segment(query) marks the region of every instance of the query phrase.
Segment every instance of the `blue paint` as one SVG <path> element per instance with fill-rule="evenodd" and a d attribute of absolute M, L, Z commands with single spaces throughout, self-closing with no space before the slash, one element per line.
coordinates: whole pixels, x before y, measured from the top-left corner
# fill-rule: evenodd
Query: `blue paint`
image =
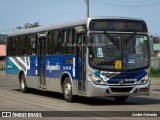
<path fill-rule="evenodd" d="M 27 76 L 39 76 L 40 75 L 38 71 L 39 71 L 39 64 L 38 61 L 40 59 L 36 56 L 31 56 L 30 59 L 30 70 L 27 71 Z M 36 71 L 37 69 L 37 73 L 36 75 Z"/>
<path fill-rule="evenodd" d="M 101 72 L 99 71 L 97 71 L 93 74 L 96 75 L 98 77 L 100 77 Z"/>
<path fill-rule="evenodd" d="M 128 82 L 132 82 L 139 81 L 148 73 L 145 71 L 138 71 L 126 72 L 122 72 L 118 74 L 117 74 L 113 72 L 114 73 L 108 73 L 110 72 L 103 73 L 103 75 L 102 75 L 101 71 L 97 71 L 93 74 L 101 78 L 102 79 L 103 79 L 102 76 L 104 75 L 107 76 L 105 77 L 110 76 L 109 78 L 110 79 L 106 81 L 109 83 L 118 83 L 123 80 L 123 81 Z"/>
<path fill-rule="evenodd" d="M 30 63 L 30 68 L 27 72 L 27 76 L 40 76 L 40 65 L 44 65 L 44 73 L 45 77 L 54 78 L 59 78 L 61 77 L 63 73 L 69 73 L 72 79 L 74 80 L 78 80 L 78 60 L 77 56 L 73 55 L 68 55 L 64 56 L 46 56 L 42 62 L 41 62 L 39 57 L 37 56 L 33 56 L 29 57 Z M 133 71 L 131 72 L 122 72 L 116 75 L 115 74 L 117 73 L 108 73 L 110 72 L 103 73 L 103 75 L 105 74 L 111 77 L 109 79 L 107 82 L 118 82 L 122 80 L 127 81 L 135 81 L 133 80 L 139 81 L 148 73 L 145 71 Z M 19 74 L 20 70 L 7 56 L 6 61 L 6 73 L 9 74 Z M 101 71 L 96 71 L 94 74 L 99 77 L 101 78 L 102 76 Z M 17 58 L 16 57 L 12 58 L 17 60 Z M 68 59 L 69 61 L 69 62 L 67 61 Z M 20 63 L 19 60 L 18 62 Z M 24 60 L 23 58 L 22 60 Z"/>
<path fill-rule="evenodd" d="M 78 75 L 76 71 L 77 71 L 77 62 L 76 64 L 77 59 L 76 56 L 71 55 L 69 56 L 46 56 L 46 60 L 45 58 L 46 64 L 45 63 L 46 67 L 46 71 L 45 73 L 46 77 L 56 78 L 60 78 L 63 73 L 69 73 L 71 75 L 72 79 L 78 79 L 78 78 L 77 74 Z M 74 57 L 75 59 L 75 66 L 73 66 L 73 63 L 68 63 L 67 64 L 66 59 L 72 59 L 72 61 Z"/>
<path fill-rule="evenodd" d="M 30 62 L 30 68 L 31 69 L 27 70 L 27 76 L 40 76 L 40 65 L 44 65 L 44 72 L 46 77 L 55 78 L 59 78 L 61 77 L 63 73 L 69 73 L 73 80 L 79 79 L 78 78 L 78 70 L 77 63 L 78 65 L 77 58 L 77 57 L 73 55 L 70 55 L 66 56 L 46 56 L 42 62 L 41 62 L 39 57 L 37 56 L 32 56 L 29 58 Z M 19 74 L 20 71 L 16 65 L 7 57 L 6 60 L 7 67 L 6 69 L 6 73 L 9 74 Z M 66 61 L 69 59 L 71 62 L 71 63 Z M 12 59 L 16 59 L 16 60 L 18 59 L 14 58 Z M 74 61 L 75 63 L 72 62 Z M 18 64 L 21 62 L 17 63 Z M 24 60 L 23 62 L 25 62 Z M 76 60 L 73 60 L 74 59 Z"/>

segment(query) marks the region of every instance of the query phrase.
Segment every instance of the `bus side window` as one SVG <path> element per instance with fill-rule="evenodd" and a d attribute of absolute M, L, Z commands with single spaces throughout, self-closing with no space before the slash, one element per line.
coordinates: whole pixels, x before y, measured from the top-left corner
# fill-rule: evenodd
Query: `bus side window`
<path fill-rule="evenodd" d="M 13 56 L 17 56 L 18 54 L 18 37 L 13 37 L 10 41 L 10 55 Z"/>
<path fill-rule="evenodd" d="M 67 29 L 69 30 L 64 30 L 63 33 L 62 46 L 62 53 L 65 54 L 75 54 L 74 47 L 75 49 L 74 44 L 74 33 L 73 29 Z"/>
<path fill-rule="evenodd" d="M 48 53 L 49 55 L 53 55 L 54 47 L 54 35 L 55 35 L 53 31 L 51 32 L 49 32 L 48 45 Z"/>
<path fill-rule="evenodd" d="M 8 38 L 7 41 L 7 56 L 10 56 L 10 46 L 11 48 L 10 43 L 11 38 Z"/>
<path fill-rule="evenodd" d="M 61 31 L 55 31 L 55 49 L 54 54 L 56 55 L 60 55 L 61 53 Z"/>
<path fill-rule="evenodd" d="M 59 55 L 60 53 L 60 40 L 61 42 L 60 37 L 60 31 L 52 31 L 49 33 L 48 46 L 48 54 L 51 55 Z"/>
<path fill-rule="evenodd" d="M 25 40 L 25 36 L 20 36 L 18 42 L 19 49 L 18 52 L 19 54 L 17 55 L 22 56 L 26 55 L 26 51 Z"/>
<path fill-rule="evenodd" d="M 27 55 L 36 55 L 37 51 L 36 50 L 36 35 L 34 34 L 30 35 L 27 37 Z"/>

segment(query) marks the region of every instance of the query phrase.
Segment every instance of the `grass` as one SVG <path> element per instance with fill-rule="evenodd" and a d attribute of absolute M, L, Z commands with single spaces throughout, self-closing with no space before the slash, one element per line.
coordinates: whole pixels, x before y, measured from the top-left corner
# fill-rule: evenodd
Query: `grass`
<path fill-rule="evenodd" d="M 151 77 L 160 77 L 160 69 L 157 69 L 151 68 Z"/>

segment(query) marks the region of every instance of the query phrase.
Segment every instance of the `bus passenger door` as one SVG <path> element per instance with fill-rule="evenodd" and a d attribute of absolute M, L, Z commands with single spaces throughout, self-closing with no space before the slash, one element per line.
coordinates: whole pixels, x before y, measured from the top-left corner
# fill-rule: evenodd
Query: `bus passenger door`
<path fill-rule="evenodd" d="M 39 58 L 39 88 L 45 89 L 46 87 L 45 75 L 45 71 L 46 65 L 44 64 L 46 64 L 45 60 L 46 48 L 46 36 L 43 35 L 45 34 L 41 34 L 37 35 L 39 36 L 38 40 L 39 44 L 39 50 L 38 48 Z"/>
<path fill-rule="evenodd" d="M 78 60 L 78 92 L 84 94 L 86 90 L 85 89 L 85 81 L 86 77 L 85 79 L 86 74 L 85 73 L 85 62 L 86 64 L 85 59 L 85 49 L 86 47 L 82 44 L 85 44 L 85 36 L 82 34 L 78 34 L 77 36 L 76 45 L 77 43 L 76 52 Z"/>

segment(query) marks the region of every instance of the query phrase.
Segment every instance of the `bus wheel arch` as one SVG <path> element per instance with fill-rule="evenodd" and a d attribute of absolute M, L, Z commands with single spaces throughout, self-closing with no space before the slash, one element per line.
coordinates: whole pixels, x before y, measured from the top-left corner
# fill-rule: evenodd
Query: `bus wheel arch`
<path fill-rule="evenodd" d="M 25 75 L 23 71 L 22 70 L 19 74 L 19 81 L 21 92 L 25 93 L 28 92 L 28 88 L 26 83 L 26 79 Z"/>
<path fill-rule="evenodd" d="M 61 80 L 61 85 L 62 91 L 64 98 L 66 101 L 66 102 L 70 102 L 73 101 L 72 87 L 72 84 L 70 76 L 66 73 L 62 75 Z"/>

